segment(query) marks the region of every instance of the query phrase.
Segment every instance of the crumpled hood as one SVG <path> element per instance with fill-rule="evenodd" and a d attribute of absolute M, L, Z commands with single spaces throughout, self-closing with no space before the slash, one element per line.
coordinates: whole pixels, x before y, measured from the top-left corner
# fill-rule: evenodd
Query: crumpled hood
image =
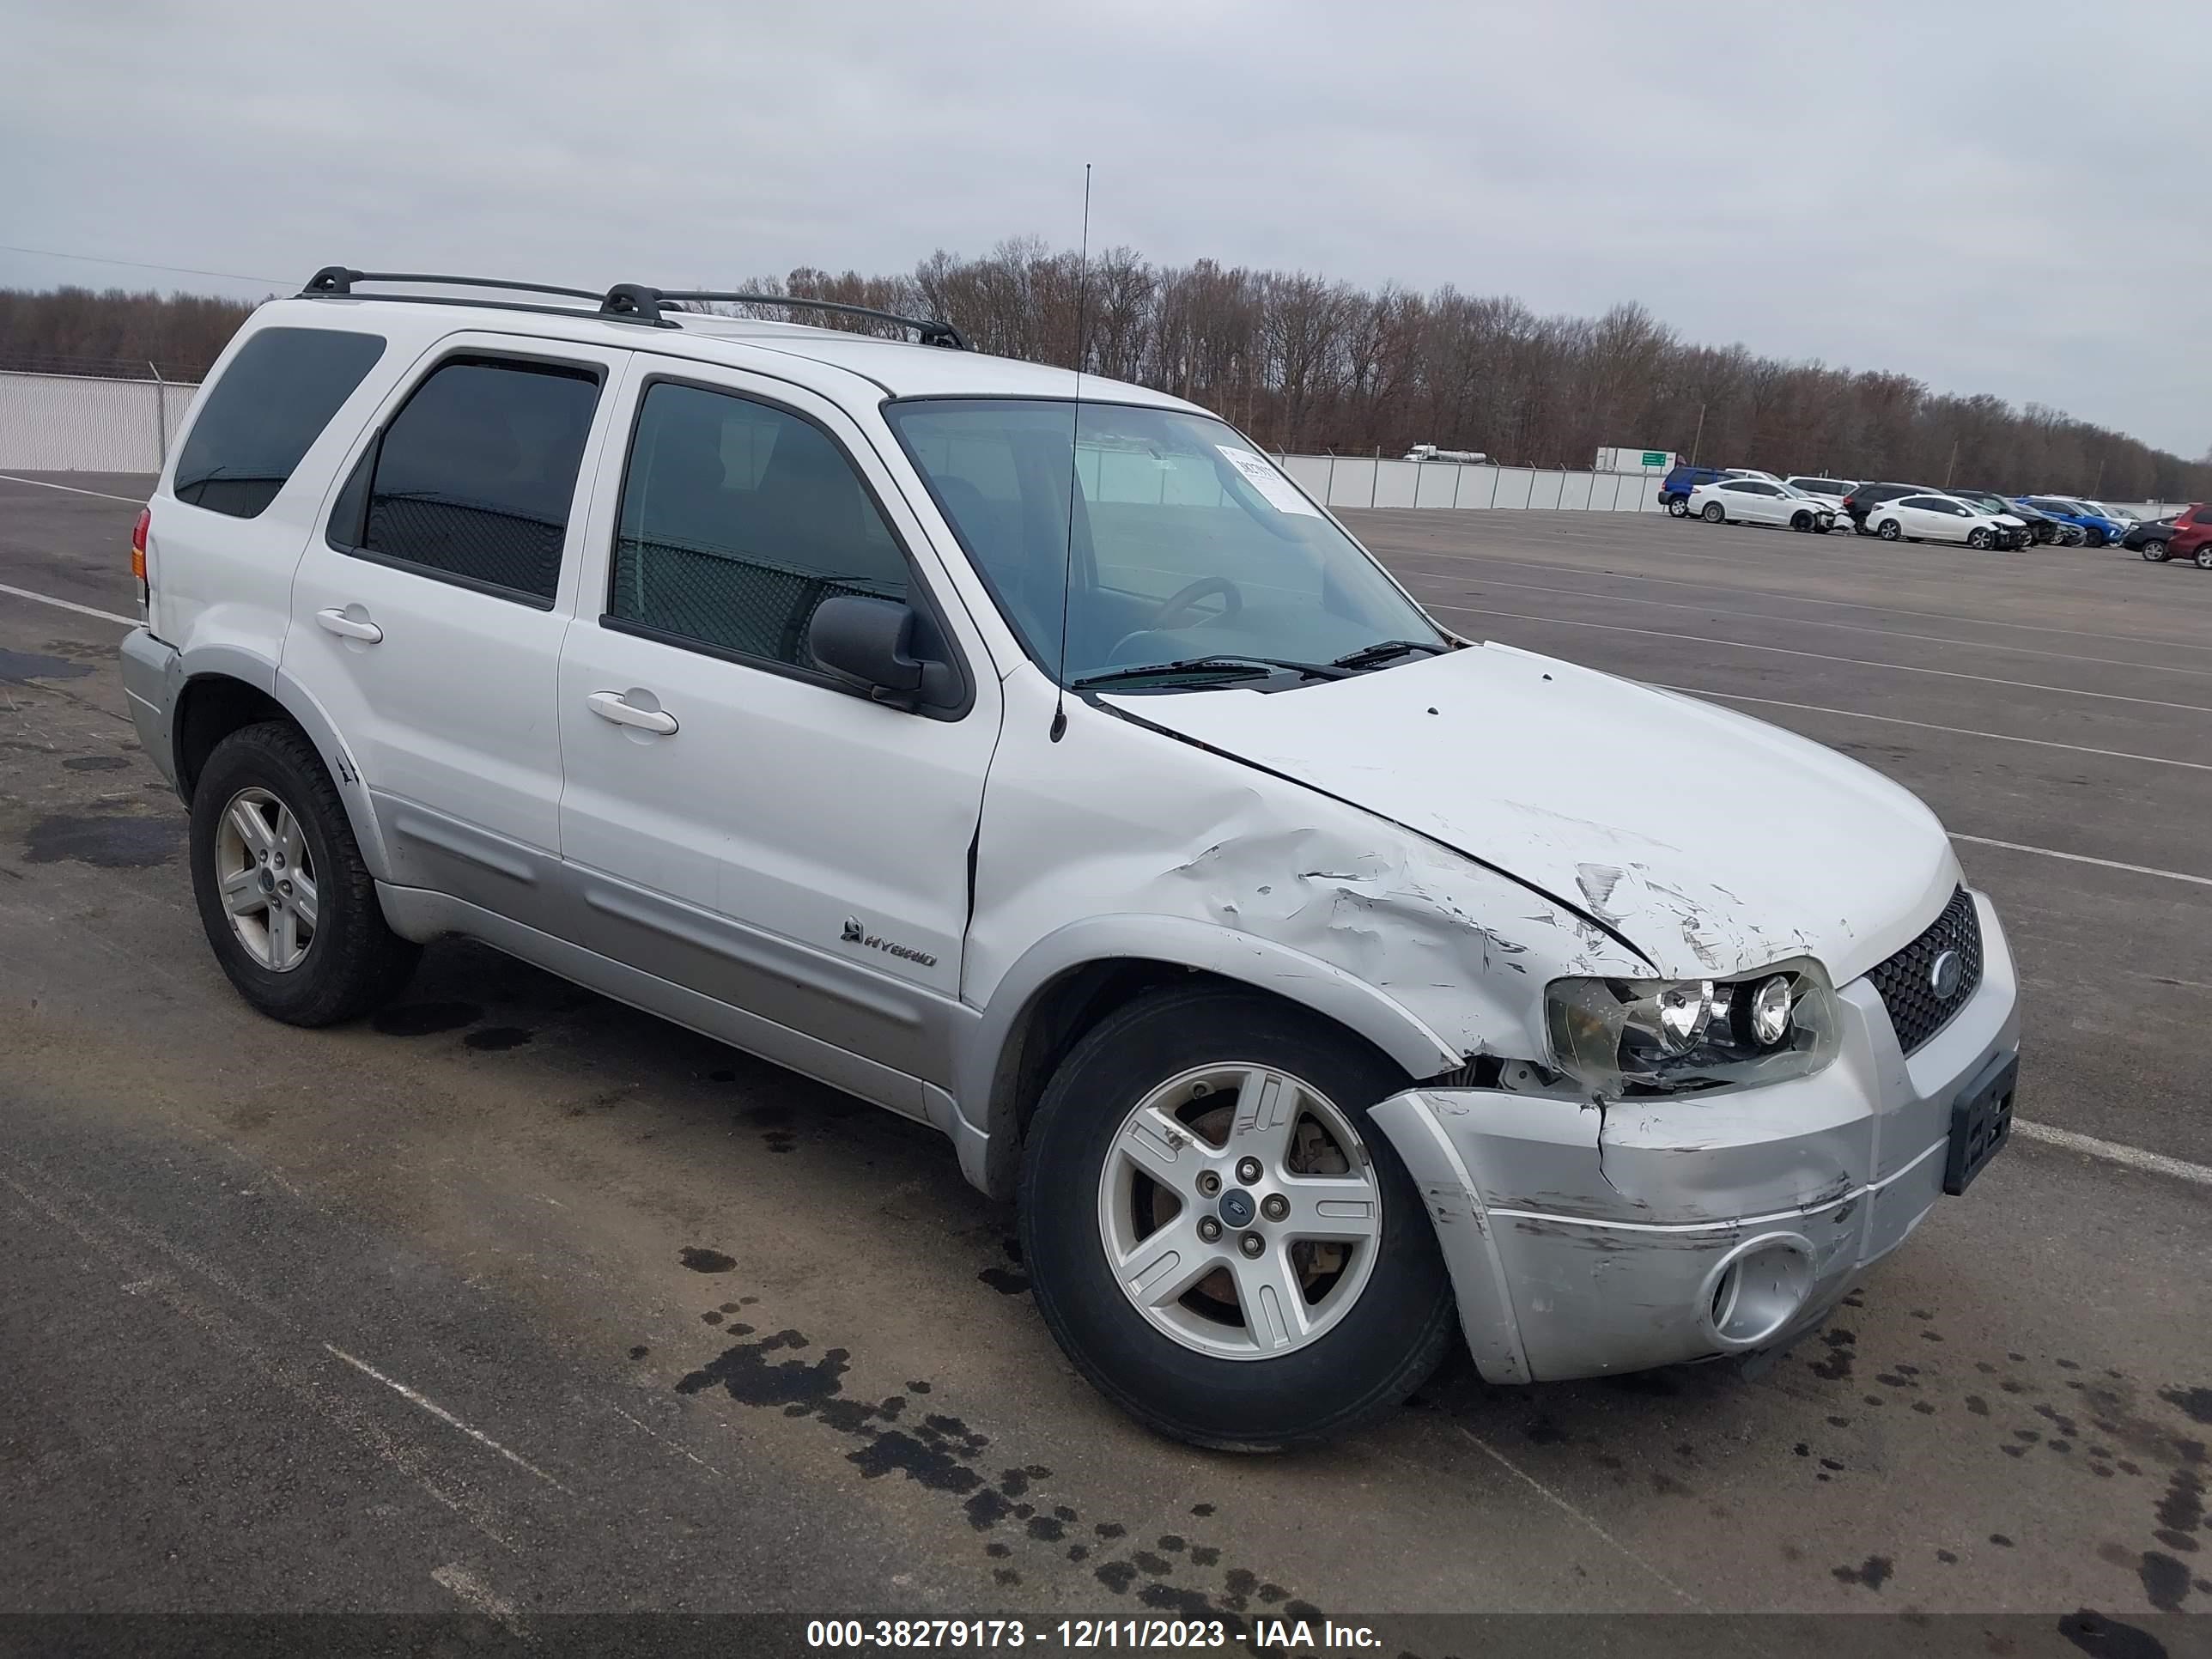
<path fill-rule="evenodd" d="M 1905 945 L 1937 915 L 1960 877 L 1948 837 L 1934 815 L 1911 793 L 1831 749 L 1731 711 L 1510 647 L 1492 643 L 1338 681 L 1267 694 L 1231 689 L 1108 698 L 1133 716 L 1371 810 L 1561 899 L 1613 927 L 1668 977 L 1742 973 L 1791 956 L 1814 955 L 1842 985 Z"/>

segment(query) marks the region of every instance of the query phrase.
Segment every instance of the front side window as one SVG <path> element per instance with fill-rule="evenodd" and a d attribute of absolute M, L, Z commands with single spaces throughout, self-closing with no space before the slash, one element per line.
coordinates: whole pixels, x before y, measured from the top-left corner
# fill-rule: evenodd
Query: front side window
<path fill-rule="evenodd" d="M 179 501 L 235 517 L 252 519 L 266 508 L 339 408 L 382 356 L 386 342 L 380 335 L 337 330 L 271 327 L 258 332 L 242 346 L 208 393 L 179 453 L 171 491 Z"/>
<path fill-rule="evenodd" d="M 1425 653 L 1446 648 L 1446 639 L 1367 555 L 1234 430 L 1212 417 L 1166 409 L 1048 400 L 920 398 L 887 404 L 885 415 L 973 562 L 1035 660 L 1068 679 L 1204 657 L 1324 666 L 1394 641 Z M 1404 659 L 1380 652 L 1359 667 Z"/>
<path fill-rule="evenodd" d="M 648 386 L 639 414 L 625 477 L 606 617 L 676 641 L 797 667 L 811 667 L 805 636 L 815 610 L 824 599 L 842 594 L 907 600 L 909 574 L 900 545 L 848 456 L 827 432 L 796 414 L 742 397 L 671 381 Z"/>
<path fill-rule="evenodd" d="M 465 356 L 442 362 L 411 394 L 363 461 L 371 469 L 358 548 L 368 554 L 466 585 L 549 606 L 555 597 L 571 504 L 599 389 L 595 374 L 569 366 Z M 333 513 L 333 533 L 351 509 L 343 499 Z"/>

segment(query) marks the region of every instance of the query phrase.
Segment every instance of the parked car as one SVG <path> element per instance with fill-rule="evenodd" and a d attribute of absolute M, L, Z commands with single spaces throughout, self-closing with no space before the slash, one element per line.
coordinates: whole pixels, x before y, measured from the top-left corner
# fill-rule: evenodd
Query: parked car
<path fill-rule="evenodd" d="M 2160 519 L 2139 522 L 2129 527 L 2121 539 L 2121 545 L 2128 550 L 2138 551 L 2148 562 L 2160 562 L 2166 557 L 2172 532 L 2180 515 L 2172 515 Z"/>
<path fill-rule="evenodd" d="M 2027 531 L 2022 543 L 2047 544 L 2056 539 L 2059 527 L 2056 520 L 2036 509 L 2012 501 L 1996 492 L 1954 487 L 1941 492 L 1966 503 L 1982 512 L 2015 520 Z"/>
<path fill-rule="evenodd" d="M 2081 498 L 2081 503 L 2093 513 L 2122 526 L 2123 538 L 2126 530 L 2140 521 L 2135 514 L 2124 508 L 2114 507 L 2102 501 Z"/>
<path fill-rule="evenodd" d="M 2195 503 L 2176 515 L 2164 540 L 2147 539 L 2139 548 L 2142 557 L 2148 562 L 2165 562 L 2171 558 L 2188 557 L 2200 568 L 2212 570 L 2212 505 Z"/>
<path fill-rule="evenodd" d="M 1926 493 L 1906 495 L 1878 504 L 1870 513 L 1869 522 L 1873 533 L 1885 540 L 1960 542 L 1978 549 L 2012 550 L 2025 544 L 2026 526 L 2017 518 L 1988 513 L 1947 494 Z"/>
<path fill-rule="evenodd" d="M 1844 499 L 1844 510 L 1855 530 L 1861 534 L 1874 534 L 1867 523 L 1867 516 L 1871 508 L 1881 502 L 1923 491 L 1927 486 L 1890 483 L 1870 482 L 1856 484 Z"/>
<path fill-rule="evenodd" d="M 301 1027 L 356 1018 L 398 994 L 425 941 L 459 933 L 936 1127 L 973 1183 L 1012 1205 L 1036 1310 L 1079 1371 L 1141 1422 L 1198 1444 L 1253 1450 L 1337 1435 L 1402 1401 L 1463 1334 L 1484 1378 L 1518 1383 L 1771 1351 L 1807 1332 L 2006 1142 L 2018 1069 L 2017 975 L 1995 908 L 1966 881 L 1942 824 L 1905 789 L 1827 747 L 1693 698 L 1444 631 L 1273 462 L 1204 410 L 1152 389 L 973 353 L 947 325 L 897 317 L 916 343 L 682 311 L 650 287 L 507 304 L 456 278 L 430 303 L 336 267 L 250 316 L 200 391 L 133 538 L 144 621 L 121 646 L 128 703 L 144 750 L 189 805 L 186 867 L 211 952 L 247 1004 Z M 1618 766 L 1559 763 L 1595 746 L 1705 782 L 1625 789 Z M 298 1076 L 343 1088 L 337 1051 L 301 1044 Z"/>
<path fill-rule="evenodd" d="M 2062 526 L 2060 539 L 2066 544 L 2100 548 L 2124 536 L 2126 526 L 2094 511 L 2078 499 L 2045 496 L 2014 498 L 2055 518 Z"/>
<path fill-rule="evenodd" d="M 1856 486 L 1854 482 L 1819 476 L 1797 476 L 1783 480 L 1787 486 L 1829 502 L 1839 518 L 1844 516 L 1843 502 Z"/>
<path fill-rule="evenodd" d="M 1696 487 L 1687 504 L 1687 512 L 1711 523 L 1735 522 L 1785 526 L 1803 532 L 1826 532 L 1836 522 L 1833 509 L 1826 503 L 1773 480 L 1729 476 Z"/>
<path fill-rule="evenodd" d="M 1669 470 L 1662 481 L 1658 495 L 1659 501 L 1674 517 L 1687 517 L 1690 494 L 1698 485 L 1712 482 L 1726 475 L 1720 469 L 1678 465 Z"/>
<path fill-rule="evenodd" d="M 1756 469 L 1726 468 L 1721 469 L 1722 476 L 1729 477 L 1755 479 L 1779 484 L 1784 482 L 1777 474 Z"/>

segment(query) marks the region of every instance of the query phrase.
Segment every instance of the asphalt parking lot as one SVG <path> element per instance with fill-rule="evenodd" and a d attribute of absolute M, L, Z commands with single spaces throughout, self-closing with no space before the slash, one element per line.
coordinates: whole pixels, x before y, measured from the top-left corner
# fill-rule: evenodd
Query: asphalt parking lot
<path fill-rule="evenodd" d="M 79 494 L 0 479 L 0 1604 L 9 1609 L 476 1611 L 520 1630 L 555 1612 L 621 1608 L 1035 1613 L 1826 1611 L 2031 1615 L 2044 1632 L 2084 1608 L 2140 1622 L 2212 1606 L 2203 1492 L 2212 1425 L 2212 579 L 2111 550 L 1983 554 L 1630 516 L 1378 511 L 1345 516 L 1449 627 L 1686 690 L 1827 742 L 1911 787 L 1936 808 L 2004 918 L 2024 975 L 2024 1133 L 1964 1199 L 1946 1202 L 1817 1337 L 1757 1380 L 1713 1367 L 1514 1392 L 1450 1370 L 1388 1425 L 1322 1454 L 1261 1461 L 1193 1453 L 1136 1430 L 1072 1374 L 1031 1311 L 1008 1214 L 974 1194 L 928 1132 L 465 943 L 434 946 L 402 1004 L 359 1027 L 302 1033 L 252 1016 L 219 975 L 191 909 L 179 808 L 135 744 L 114 664 L 131 521 L 143 481 L 71 476 Z M 1615 756 L 1623 791 L 1727 788 L 1657 754 Z"/>

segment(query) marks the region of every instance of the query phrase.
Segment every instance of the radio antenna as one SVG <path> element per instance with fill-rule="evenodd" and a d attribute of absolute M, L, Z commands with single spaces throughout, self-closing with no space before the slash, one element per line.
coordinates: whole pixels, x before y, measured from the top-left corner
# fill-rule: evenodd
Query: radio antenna
<path fill-rule="evenodd" d="M 1048 735 L 1054 744 L 1061 740 L 1066 728 L 1065 695 L 1066 676 L 1069 594 L 1073 583 L 1073 550 L 1076 506 L 1079 486 L 1079 432 L 1083 372 L 1087 352 L 1087 257 L 1091 165 L 1085 163 L 1081 238 L 1079 267 L 1077 349 L 1072 412 L 1070 470 L 1066 507 L 1066 542 L 1060 615 L 1055 708 Z"/>

